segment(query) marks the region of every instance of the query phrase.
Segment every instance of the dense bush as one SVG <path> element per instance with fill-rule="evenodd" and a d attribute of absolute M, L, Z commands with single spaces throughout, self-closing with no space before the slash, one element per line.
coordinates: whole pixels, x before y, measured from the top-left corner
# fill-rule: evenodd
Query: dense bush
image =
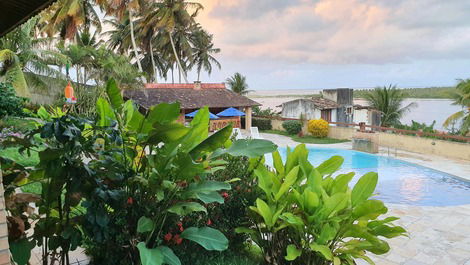
<path fill-rule="evenodd" d="M 315 137 L 321 138 L 326 137 L 328 136 L 329 126 L 328 122 L 322 119 L 317 119 L 319 120 L 310 120 L 308 123 L 308 131 Z"/>
<path fill-rule="evenodd" d="M 294 120 L 287 120 L 289 121 L 285 121 L 282 123 L 282 127 L 291 135 L 296 135 L 301 132 L 302 128 L 302 124 L 300 121 Z"/>
<path fill-rule="evenodd" d="M 386 214 L 388 210 L 381 201 L 369 198 L 374 194 L 378 179 L 377 173 L 371 172 L 364 175 L 360 178 L 353 188 L 349 188 L 349 183 L 353 177 L 354 173 L 332 175 L 340 168 L 344 160 L 338 156 L 334 156 L 314 169 L 308 160 L 308 151 L 304 145 L 299 145 L 289 154 L 284 164 L 278 151 L 273 153 L 273 172 L 269 166 L 262 165 L 254 171 L 257 177 L 259 188 L 264 192 L 250 208 L 253 213 L 252 225 L 237 229 L 238 232 L 247 233 L 251 238 L 261 249 L 268 264 L 288 264 L 305 265 L 328 264 L 356 264 L 355 259 L 371 260 L 366 256 L 370 253 L 378 255 L 387 253 L 390 248 L 387 242 L 382 238 L 392 238 L 405 235 L 406 231 L 401 227 L 392 224 L 398 218 L 390 216 L 384 219 L 377 219 L 381 215 Z"/>
<path fill-rule="evenodd" d="M 252 120 L 252 126 L 254 127 L 258 127 L 259 130 L 272 130 L 272 126 L 271 121 L 270 119 L 262 118 L 258 118 L 254 117 Z M 247 129 L 249 129 L 248 127 Z"/>
<path fill-rule="evenodd" d="M 0 118 L 7 116 L 22 116 L 24 115 L 23 111 L 23 107 L 25 103 L 26 99 L 17 96 L 14 89 L 11 84 L 5 83 L 0 83 Z"/>
<path fill-rule="evenodd" d="M 434 127 L 436 123 L 435 119 L 431 125 L 427 125 L 426 123 L 420 123 L 413 120 L 412 121 L 411 125 L 395 125 L 394 128 L 406 130 L 418 131 L 430 133 L 435 133 L 436 131 L 434 128 Z"/>

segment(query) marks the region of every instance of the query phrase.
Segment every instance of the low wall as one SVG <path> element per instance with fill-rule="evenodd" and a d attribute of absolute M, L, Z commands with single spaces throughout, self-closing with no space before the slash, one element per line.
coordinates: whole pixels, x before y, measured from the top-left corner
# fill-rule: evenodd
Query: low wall
<path fill-rule="evenodd" d="M 375 132 L 374 134 L 379 146 L 394 148 L 401 150 L 423 154 L 430 154 L 455 159 L 461 159 L 470 161 L 470 143 L 463 143 L 422 137 L 388 133 L 382 132 Z M 328 137 L 338 139 L 346 139 L 351 140 L 356 133 L 356 129 L 352 127 L 348 127 L 330 126 L 329 129 Z M 285 131 L 282 127 L 282 120 L 278 120 L 272 119 L 272 124 L 273 130 L 278 130 Z M 303 129 L 304 133 L 306 133 L 306 124 L 304 124 Z"/>
<path fill-rule="evenodd" d="M 356 130 L 355 129 L 350 127 L 346 127 L 330 126 L 329 129 L 328 136 L 329 138 L 340 139 L 346 139 L 351 140 Z"/>
<path fill-rule="evenodd" d="M 466 143 L 453 142 L 449 141 L 420 137 L 403 135 L 384 133 L 379 133 L 379 145 L 381 146 L 395 148 L 402 150 L 418 153 L 425 154 L 431 154 L 450 158 L 457 159 L 470 160 L 470 144 Z"/>

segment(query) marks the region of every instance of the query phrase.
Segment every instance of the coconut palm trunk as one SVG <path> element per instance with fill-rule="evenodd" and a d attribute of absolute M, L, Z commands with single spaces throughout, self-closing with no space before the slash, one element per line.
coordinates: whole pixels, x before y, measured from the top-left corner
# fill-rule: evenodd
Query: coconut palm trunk
<path fill-rule="evenodd" d="M 154 57 L 152 41 L 150 41 L 150 48 L 149 46 L 150 50 L 151 58 L 153 73 L 154 77 L 154 82 L 157 83 L 158 83 L 157 78 L 157 74 L 156 65 Z"/>
<path fill-rule="evenodd" d="M 180 72 L 180 74 L 182 74 L 184 79 L 187 84 L 188 82 L 187 77 L 184 71 L 183 70 L 181 63 L 179 59 L 179 57 L 176 50 L 173 38 L 171 32 L 168 32 L 171 44 L 174 54 L 176 60 L 178 65 L 178 68 Z"/>
<path fill-rule="evenodd" d="M 134 52 L 137 62 L 138 68 L 140 72 L 143 72 L 143 69 L 140 61 L 135 38 L 134 29 L 134 25 L 133 20 L 132 11 L 129 11 L 129 22 L 130 28 L 131 40 Z"/>

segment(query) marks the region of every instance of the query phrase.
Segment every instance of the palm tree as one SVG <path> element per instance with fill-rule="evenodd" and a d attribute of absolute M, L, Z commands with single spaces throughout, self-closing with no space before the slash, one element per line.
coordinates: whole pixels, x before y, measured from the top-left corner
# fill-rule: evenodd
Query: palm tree
<path fill-rule="evenodd" d="M 25 78 L 26 85 L 21 81 L 17 82 L 12 80 L 13 85 L 19 94 L 26 95 L 30 93 L 23 91 L 29 87 L 35 87 L 41 89 L 49 89 L 49 87 L 40 75 L 59 77 L 63 77 L 63 74 L 52 66 L 58 65 L 62 65 L 66 63 L 67 57 L 62 55 L 59 51 L 51 50 L 48 46 L 51 41 L 51 38 L 42 38 L 37 36 L 36 27 L 39 19 L 31 19 L 20 27 L 0 39 L 0 49 L 9 50 L 3 53 L 3 60 L 7 62 L 3 66 L 3 74 L 7 73 L 8 67 L 18 67 L 23 74 L 20 79 Z M 11 51 L 15 56 L 9 54 Z"/>
<path fill-rule="evenodd" d="M 221 70 L 221 64 L 211 54 L 216 54 L 220 52 L 220 48 L 214 48 L 213 39 L 213 35 L 209 33 L 202 29 L 199 29 L 193 33 L 191 40 L 193 45 L 193 51 L 194 61 L 190 64 L 190 68 L 196 65 L 198 74 L 197 81 L 200 81 L 200 73 L 203 68 L 210 75 L 212 71 L 212 62 Z"/>
<path fill-rule="evenodd" d="M 79 28 L 84 25 L 89 26 L 94 26 L 97 31 L 101 31 L 101 22 L 99 16 L 95 10 L 93 1 L 83 0 L 59 0 L 54 4 L 41 15 L 41 24 L 43 24 L 42 28 L 49 36 L 53 36 L 59 31 L 61 39 L 73 39 L 75 36 Z"/>
<path fill-rule="evenodd" d="M 145 6 L 146 6 L 146 0 L 96 0 L 97 4 L 109 14 L 116 15 L 118 19 L 122 20 L 124 18 L 128 20 L 129 28 L 130 38 L 138 68 L 142 72 L 143 70 L 139 56 L 139 53 L 137 47 L 134 25 L 134 13 L 137 12 Z"/>
<path fill-rule="evenodd" d="M 412 108 L 416 106 L 416 103 L 411 103 L 403 107 L 403 102 L 406 97 L 405 92 L 396 88 L 396 86 L 388 85 L 390 86 L 377 87 L 373 90 L 369 92 L 364 96 L 367 101 L 369 105 L 382 112 L 381 123 L 382 126 L 386 127 L 395 125 L 400 124 L 400 120 L 402 116 Z"/>
<path fill-rule="evenodd" d="M 11 83 L 15 89 L 17 95 L 21 97 L 29 97 L 30 93 L 22 70 L 20 65 L 18 56 L 10 50 L 6 49 L 0 51 L 0 62 L 3 64 L 0 70 L 0 74 L 6 79 L 6 81 Z"/>
<path fill-rule="evenodd" d="M 464 108 L 462 110 L 455 113 L 448 117 L 444 124 L 445 127 L 448 127 L 456 122 L 461 121 L 460 129 L 459 130 L 462 135 L 466 135 L 470 129 L 470 79 L 461 80 L 456 87 L 456 91 L 451 95 L 454 100 L 454 105 L 460 105 Z"/>
<path fill-rule="evenodd" d="M 226 80 L 228 86 L 231 90 L 240 95 L 245 95 L 252 91 L 250 90 L 248 90 L 248 86 L 246 82 L 246 77 L 237 72 L 231 77 Z"/>
<path fill-rule="evenodd" d="M 188 82 L 186 74 L 187 67 L 183 67 L 181 60 L 183 55 L 184 56 L 192 57 L 191 47 L 189 40 L 189 36 L 195 24 L 195 18 L 199 11 L 204 8 L 200 3 L 194 2 L 188 2 L 184 0 L 163 0 L 155 3 L 155 7 L 145 14 L 141 24 L 142 24 L 142 34 L 152 38 L 159 34 L 168 36 L 168 38 L 164 38 L 160 36 L 160 40 L 168 40 L 172 50 L 174 58 L 180 73 L 183 77 L 186 83 Z M 162 41 L 160 43 L 160 47 L 169 43 Z"/>

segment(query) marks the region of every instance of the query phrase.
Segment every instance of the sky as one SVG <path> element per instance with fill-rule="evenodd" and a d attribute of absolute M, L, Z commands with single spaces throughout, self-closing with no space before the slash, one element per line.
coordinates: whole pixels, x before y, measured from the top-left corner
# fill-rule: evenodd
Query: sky
<path fill-rule="evenodd" d="M 198 16 L 198 20 L 214 37 L 215 46 L 221 48 L 221 53 L 216 56 L 223 66 L 221 70 L 215 69 L 211 76 L 203 75 L 202 82 L 222 82 L 234 73 L 239 72 L 247 77 L 248 84 L 252 90 L 285 89 L 316 89 L 341 87 L 364 88 L 393 84 L 404 87 L 452 86 L 461 78 L 470 78 L 470 0 L 248 0 L 197 0 L 205 7 Z M 195 81 L 196 75 L 191 73 L 188 78 Z"/>

